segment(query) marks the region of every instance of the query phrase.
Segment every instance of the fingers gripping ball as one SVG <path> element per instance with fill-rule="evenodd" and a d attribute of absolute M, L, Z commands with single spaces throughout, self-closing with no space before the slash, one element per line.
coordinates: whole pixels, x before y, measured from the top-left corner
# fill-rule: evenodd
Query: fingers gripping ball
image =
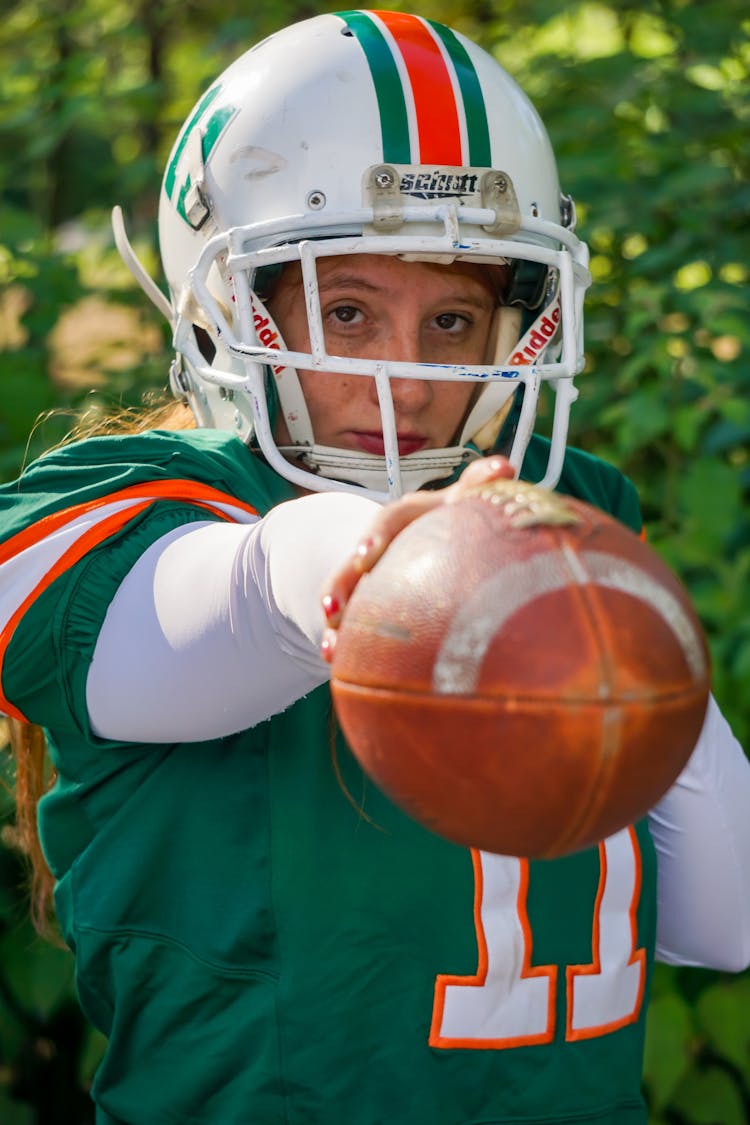
<path fill-rule="evenodd" d="M 356 587 L 339 632 L 332 668 L 332 692 L 340 725 L 362 767 L 396 804 L 428 828 L 460 844 L 504 854 L 551 858 L 592 844 L 641 817 L 664 793 L 684 767 L 701 729 L 709 693 L 709 662 L 703 633 L 680 583 L 652 549 L 618 522 L 586 504 L 514 481 L 494 481 L 417 519 L 398 535 L 376 566 Z"/>

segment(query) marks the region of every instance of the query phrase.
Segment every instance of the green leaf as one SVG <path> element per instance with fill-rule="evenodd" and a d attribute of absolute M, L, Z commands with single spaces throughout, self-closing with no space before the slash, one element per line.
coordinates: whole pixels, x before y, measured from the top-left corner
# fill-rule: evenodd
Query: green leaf
<path fill-rule="evenodd" d="M 97 1068 L 103 1056 L 107 1041 L 104 1035 L 94 1028 L 87 1028 L 79 1060 L 79 1081 L 84 1089 L 90 1088 Z"/>
<path fill-rule="evenodd" d="M 17 1003 L 31 1018 L 48 1019 L 62 1001 L 74 995 L 72 954 L 68 951 L 39 938 L 29 940 L 29 928 L 25 926 L 14 931 L 10 930 L 0 939 L 0 964 L 4 978 Z"/>
<path fill-rule="evenodd" d="M 691 1012 L 685 1001 L 675 990 L 652 998 L 647 1015 L 644 1066 L 644 1084 L 648 1093 L 650 1105 L 656 1110 L 661 1110 L 668 1105 L 676 1088 L 687 1072 L 691 1063 L 691 1046 L 694 1036 Z"/>
<path fill-rule="evenodd" d="M 716 1067 L 711 1067 L 703 1071 L 693 1070 L 685 1079 L 676 1094 L 674 1104 L 690 1125 L 747 1125 L 742 1096 L 737 1084 L 727 1072 Z"/>
<path fill-rule="evenodd" d="M 706 547 L 720 551 L 725 537 L 742 517 L 742 490 L 737 472 L 733 467 L 717 460 L 699 459 L 688 466 L 678 485 L 678 497 L 681 510 L 694 529 L 696 535 Z"/>
<path fill-rule="evenodd" d="M 5 1125 L 36 1125 L 37 1121 L 36 1113 L 32 1106 L 15 1100 L 6 1095 L 0 1086 L 0 1121 Z"/>
<path fill-rule="evenodd" d="M 746 1086 L 750 1089 L 750 1005 L 750 977 L 742 977 L 720 982 L 705 990 L 699 998 L 696 1007 L 697 1024 L 706 1036 L 706 1041 L 717 1054 L 733 1064 L 745 1078 Z"/>

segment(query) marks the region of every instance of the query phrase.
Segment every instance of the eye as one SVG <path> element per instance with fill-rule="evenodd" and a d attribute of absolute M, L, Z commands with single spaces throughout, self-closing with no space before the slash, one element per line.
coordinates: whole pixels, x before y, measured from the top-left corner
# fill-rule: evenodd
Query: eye
<path fill-rule="evenodd" d="M 348 305 L 341 305 L 335 307 L 329 311 L 328 316 L 339 323 L 346 324 L 354 323 L 360 314 L 360 310 L 354 306 Z"/>
<path fill-rule="evenodd" d="M 469 318 L 463 315 L 452 312 L 446 312 L 440 314 L 434 318 L 434 322 L 441 331 L 446 332 L 458 332 L 469 326 L 471 322 Z"/>

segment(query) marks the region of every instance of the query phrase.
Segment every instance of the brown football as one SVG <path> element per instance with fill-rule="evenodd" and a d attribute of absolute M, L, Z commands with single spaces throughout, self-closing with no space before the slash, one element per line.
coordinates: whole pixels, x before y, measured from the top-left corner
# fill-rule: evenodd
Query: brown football
<path fill-rule="evenodd" d="M 530 857 L 555 857 L 591 845 L 642 817 L 677 778 L 697 740 L 707 706 L 710 672 L 704 635 L 681 583 L 655 552 L 625 526 L 587 504 L 521 482 L 496 481 L 417 519 L 398 535 L 372 571 L 361 579 L 344 614 L 332 666 L 332 696 L 343 732 L 363 768 L 395 803 L 426 827 L 456 843 L 498 853 Z"/>

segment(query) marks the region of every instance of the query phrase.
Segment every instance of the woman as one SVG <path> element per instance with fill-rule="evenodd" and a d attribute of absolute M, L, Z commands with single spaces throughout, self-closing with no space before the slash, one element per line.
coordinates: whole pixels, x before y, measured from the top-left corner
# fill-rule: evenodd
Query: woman
<path fill-rule="evenodd" d="M 6 529 L 0 574 L 3 707 L 21 730 L 44 726 L 58 779 L 38 810 L 62 934 L 75 952 L 80 1003 L 109 1043 L 92 1092 L 101 1123 L 294 1123 L 645 1122 L 640 1086 L 644 1015 L 654 951 L 667 961 L 739 969 L 750 961 L 750 834 L 747 824 L 750 769 L 714 704 L 686 772 L 647 820 L 589 850 L 549 864 L 469 852 L 429 834 L 403 815 L 363 777 L 334 726 L 326 680 L 337 629 L 356 581 L 409 521 L 482 481 L 522 474 L 595 503 L 637 529 L 641 523 L 634 488 L 614 469 L 564 445 L 567 415 L 581 358 L 581 307 L 588 276 L 570 200 L 560 195 L 546 134 L 528 102 L 493 60 L 445 27 L 398 13 L 348 12 L 295 24 L 247 53 L 204 95 L 176 142 L 162 185 L 160 232 L 170 301 L 142 274 L 117 219 L 118 241 L 137 278 L 173 323 L 177 350 L 171 385 L 198 421 L 74 443 L 39 460 L 2 497 Z M 552 440 L 531 433 L 541 384 L 557 392 Z"/>

